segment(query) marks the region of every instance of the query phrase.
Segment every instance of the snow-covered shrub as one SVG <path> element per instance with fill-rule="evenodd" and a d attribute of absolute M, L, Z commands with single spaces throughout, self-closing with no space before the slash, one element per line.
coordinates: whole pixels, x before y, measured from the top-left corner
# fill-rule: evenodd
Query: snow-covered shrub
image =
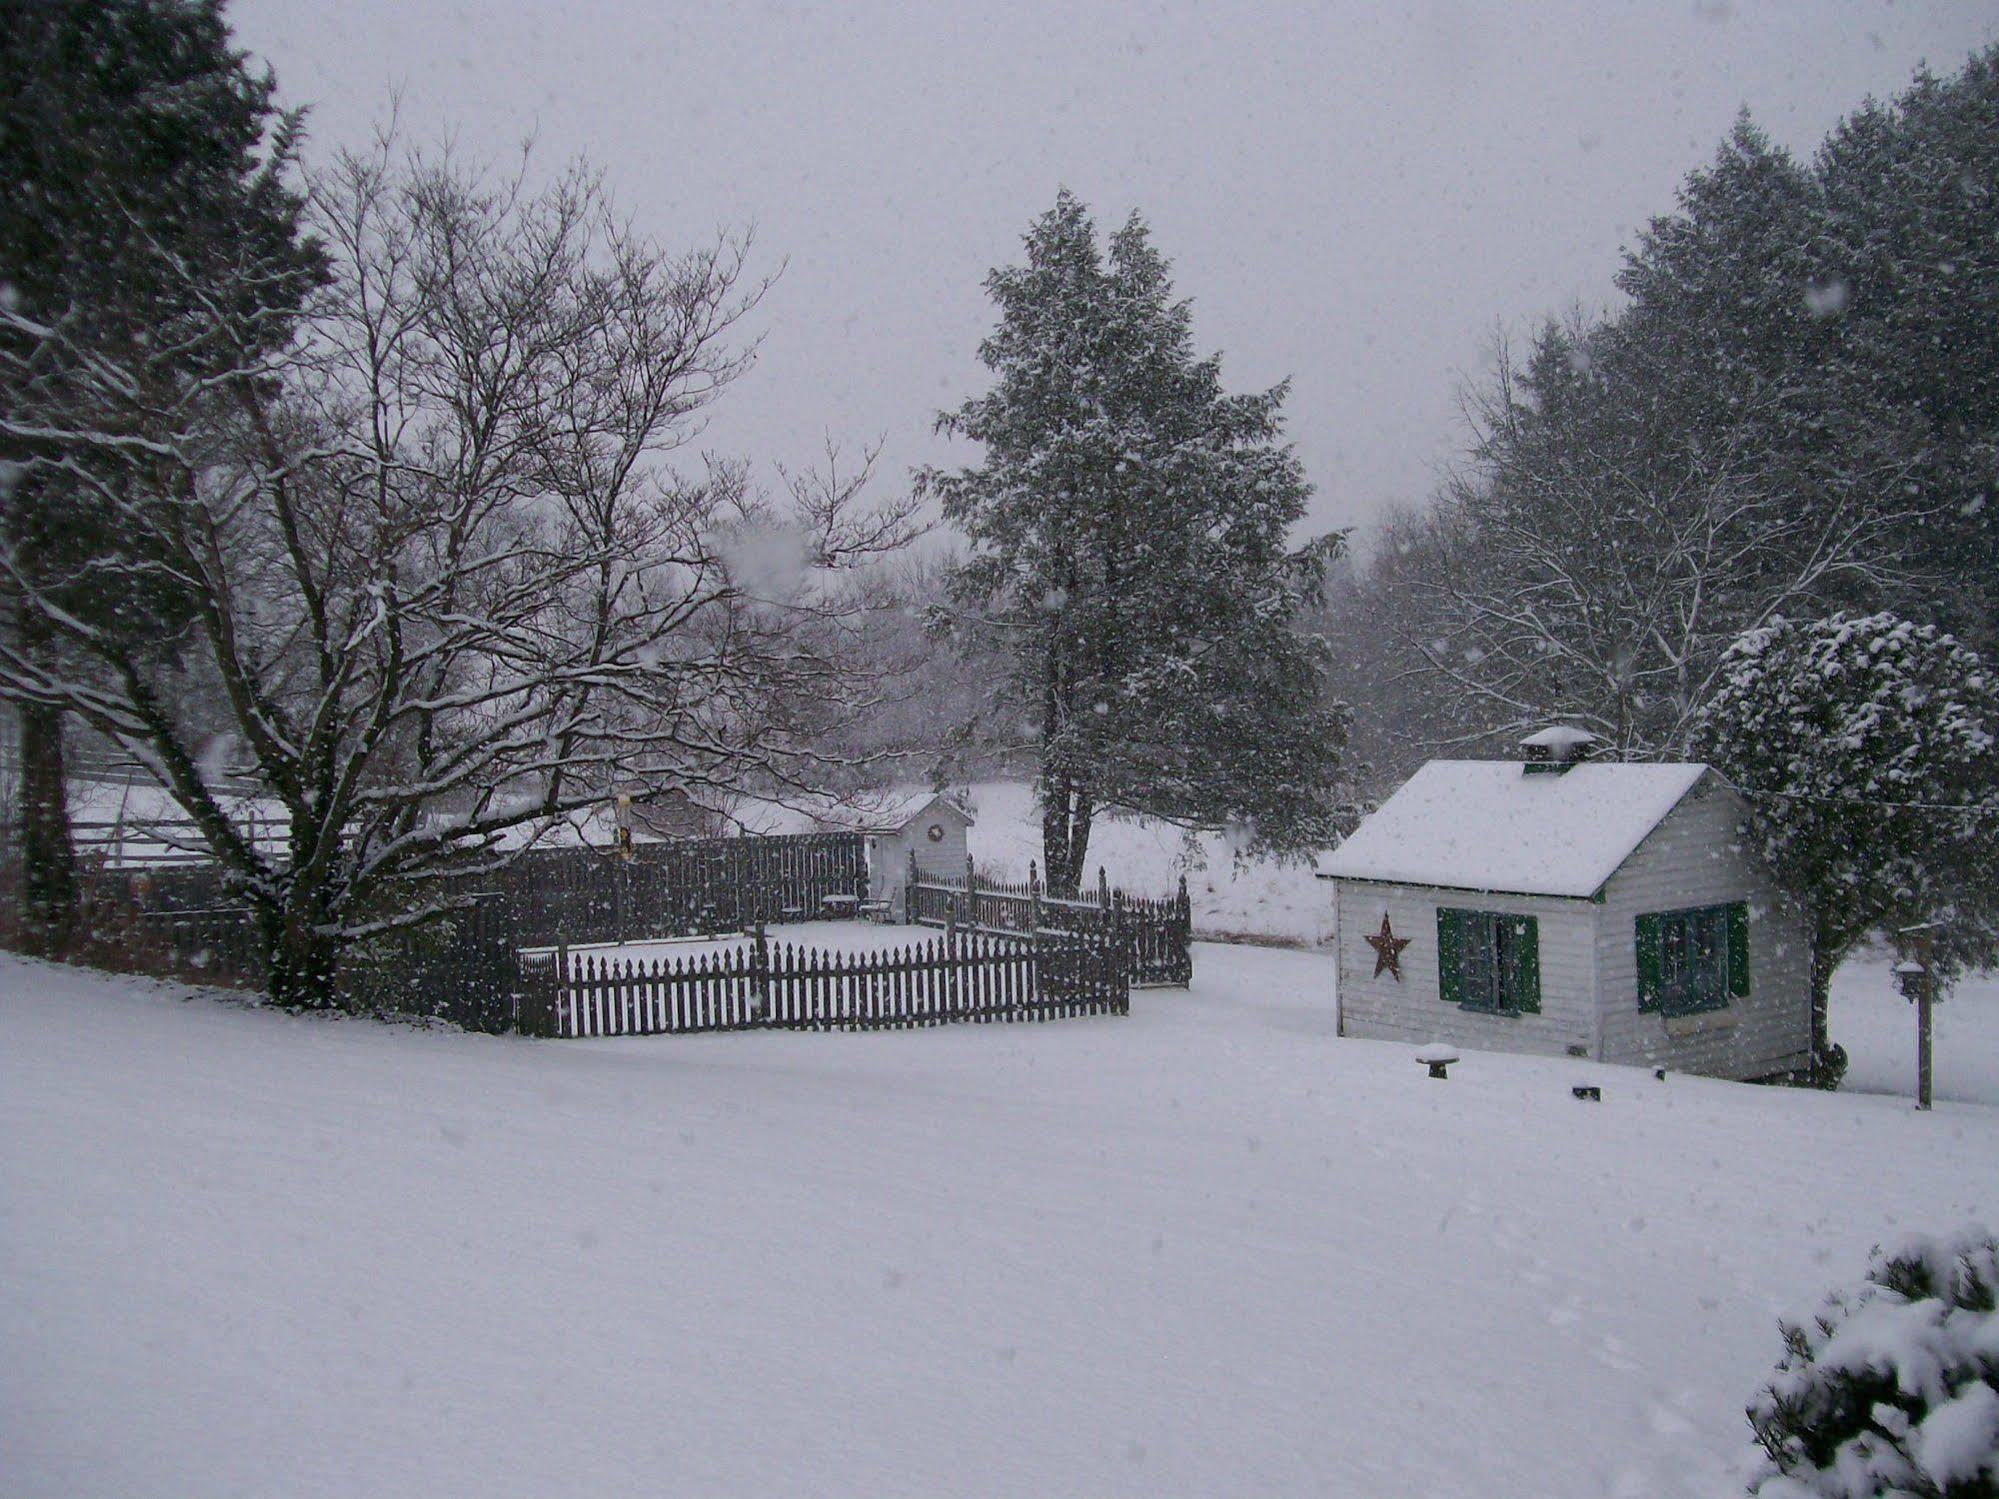
<path fill-rule="evenodd" d="M 1772 1378 L 1747 1409 L 1749 1420 L 1769 1460 L 1750 1490 L 1761 1499 L 1905 1495 L 1920 1499 L 1992 1499 L 1999 1494 L 1999 1312 L 1995 1312 L 1995 1289 L 1999 1289 L 1999 1245 L 1988 1230 L 1970 1228 L 1944 1240 L 1914 1235 L 1890 1250 L 1876 1249 L 1860 1285 L 1835 1291 L 1811 1323 L 1783 1323 L 1785 1353 Z"/>

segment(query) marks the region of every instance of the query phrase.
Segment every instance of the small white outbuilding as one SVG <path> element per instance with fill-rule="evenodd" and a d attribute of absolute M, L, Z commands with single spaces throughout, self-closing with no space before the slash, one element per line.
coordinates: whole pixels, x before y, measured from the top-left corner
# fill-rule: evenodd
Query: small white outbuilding
<path fill-rule="evenodd" d="M 1592 763 L 1586 732 L 1560 727 L 1525 740 L 1526 761 L 1430 761 L 1318 866 L 1335 893 L 1341 1034 L 1580 1057 L 1741 1079 L 1773 1077 L 1805 1066 L 1810 1048 L 1809 942 L 1802 918 L 1740 836 L 1747 808 L 1740 796 L 1704 764 Z"/>
<path fill-rule="evenodd" d="M 910 871 L 942 879 L 963 878 L 967 863 L 971 814 L 951 795 L 939 792 L 870 792 L 836 802 L 830 800 L 810 810 L 813 826 L 820 830 L 864 833 L 869 875 L 869 902 L 888 906 L 894 919 L 902 920 L 906 906 L 906 887 Z"/>

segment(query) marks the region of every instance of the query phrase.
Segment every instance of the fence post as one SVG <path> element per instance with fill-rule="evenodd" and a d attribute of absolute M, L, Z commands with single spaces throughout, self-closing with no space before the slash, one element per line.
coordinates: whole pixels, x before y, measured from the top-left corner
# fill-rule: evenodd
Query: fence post
<path fill-rule="evenodd" d="M 975 928 L 980 925 L 977 907 L 976 873 L 972 857 L 968 851 L 965 861 L 965 883 L 966 925 Z"/>
<path fill-rule="evenodd" d="M 761 1020 L 769 1016 L 770 964 L 764 921 L 759 914 L 754 927 L 754 938 L 751 955 L 751 1011 L 754 1018 Z"/>
<path fill-rule="evenodd" d="M 1113 891 L 1107 954 L 1108 962 L 1105 976 L 1105 999 L 1108 1006 L 1115 1012 L 1117 990 L 1121 975 L 1128 975 L 1131 970 L 1133 957 L 1133 939 L 1126 920 L 1126 898 L 1122 890 Z"/>
<path fill-rule="evenodd" d="M 566 943 L 559 940 L 555 952 L 550 999 L 550 1009 L 552 1017 L 551 1032 L 557 1036 L 563 1035 L 563 997 L 569 990 L 571 973 L 569 950 Z M 580 1034 L 580 1018 L 573 1028 Z"/>
<path fill-rule="evenodd" d="M 1037 863 L 1030 859 L 1029 880 L 1030 901 L 1031 899 L 1029 933 L 1038 933 L 1043 923 L 1042 900 L 1042 888 L 1039 880 Z"/>
<path fill-rule="evenodd" d="M 1110 904 L 1110 895 L 1106 867 L 1100 864 L 1099 871 L 1097 902 L 1100 908 L 1108 908 Z"/>
<path fill-rule="evenodd" d="M 1178 950 L 1177 955 L 1177 974 L 1182 984 L 1191 984 L 1192 967 L 1191 958 L 1191 910 L 1185 874 L 1179 876 L 1175 905 L 1175 922 Z"/>

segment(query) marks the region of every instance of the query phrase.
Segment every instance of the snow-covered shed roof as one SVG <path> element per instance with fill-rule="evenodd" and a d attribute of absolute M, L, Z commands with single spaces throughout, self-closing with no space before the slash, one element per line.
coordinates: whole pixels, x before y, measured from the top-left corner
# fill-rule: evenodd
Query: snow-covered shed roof
<path fill-rule="evenodd" d="M 1518 761 L 1439 761 L 1426 763 L 1336 850 L 1317 861 L 1321 876 L 1463 889 L 1584 898 L 1593 896 L 1707 771 L 1703 764 L 1582 763 L 1559 775 L 1524 775 Z"/>
<path fill-rule="evenodd" d="M 871 833 L 897 833 L 938 804 L 969 823 L 973 819 L 949 794 L 926 791 L 865 791 L 842 797 L 822 795 L 801 796 L 744 810 L 740 815 L 747 830 L 765 834 L 820 831 L 849 831 Z"/>
<path fill-rule="evenodd" d="M 862 792 L 851 804 L 830 806 L 823 815 L 829 823 L 859 831 L 875 833 L 897 833 L 938 804 L 967 821 L 971 820 L 962 807 L 946 794 L 931 792 Z"/>

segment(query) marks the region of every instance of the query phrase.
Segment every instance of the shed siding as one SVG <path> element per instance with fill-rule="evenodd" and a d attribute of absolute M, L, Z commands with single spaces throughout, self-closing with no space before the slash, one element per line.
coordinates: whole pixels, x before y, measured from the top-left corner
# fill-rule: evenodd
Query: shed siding
<path fill-rule="evenodd" d="M 890 902 L 897 920 L 904 915 L 903 894 L 912 850 L 920 873 L 942 879 L 963 880 L 968 852 L 968 819 L 947 804 L 934 804 L 896 832 L 871 835 L 869 842 L 871 899 Z M 925 832 L 933 822 L 942 826 L 944 835 L 939 842 L 930 841 Z"/>
<path fill-rule="evenodd" d="M 1585 901 L 1336 881 L 1338 988 L 1343 1035 L 1421 1043 L 1441 1039 L 1472 1048 L 1561 1055 L 1573 1044 L 1595 1050 L 1597 1011 L 1593 1000 L 1597 908 Z M 1439 995 L 1436 912 L 1440 906 L 1528 915 L 1537 917 L 1541 979 L 1540 1013 L 1511 1016 L 1484 1014 L 1444 1002 Z M 1375 977 L 1375 950 L 1364 939 L 1378 931 L 1385 910 L 1395 934 L 1412 940 L 1401 956 L 1402 981 L 1385 972 Z"/>
<path fill-rule="evenodd" d="M 968 852 L 967 822 L 958 814 L 939 805 L 920 815 L 905 827 L 901 835 L 907 846 L 915 849 L 918 869 L 921 873 L 942 878 L 963 880 Z M 940 842 L 931 842 L 926 835 L 926 828 L 934 822 L 942 826 L 944 835 Z"/>
<path fill-rule="evenodd" d="M 1809 946 L 1803 921 L 1738 835 L 1746 809 L 1739 796 L 1711 776 L 1705 777 L 1639 847 L 1605 886 L 1597 960 L 1603 988 L 1604 1059 L 1728 1078 L 1764 1077 L 1805 1065 L 1810 1045 Z M 1636 919 L 1640 914 L 1745 900 L 1749 907 L 1750 993 L 1720 1010 L 1674 1022 L 1637 1010 Z"/>

